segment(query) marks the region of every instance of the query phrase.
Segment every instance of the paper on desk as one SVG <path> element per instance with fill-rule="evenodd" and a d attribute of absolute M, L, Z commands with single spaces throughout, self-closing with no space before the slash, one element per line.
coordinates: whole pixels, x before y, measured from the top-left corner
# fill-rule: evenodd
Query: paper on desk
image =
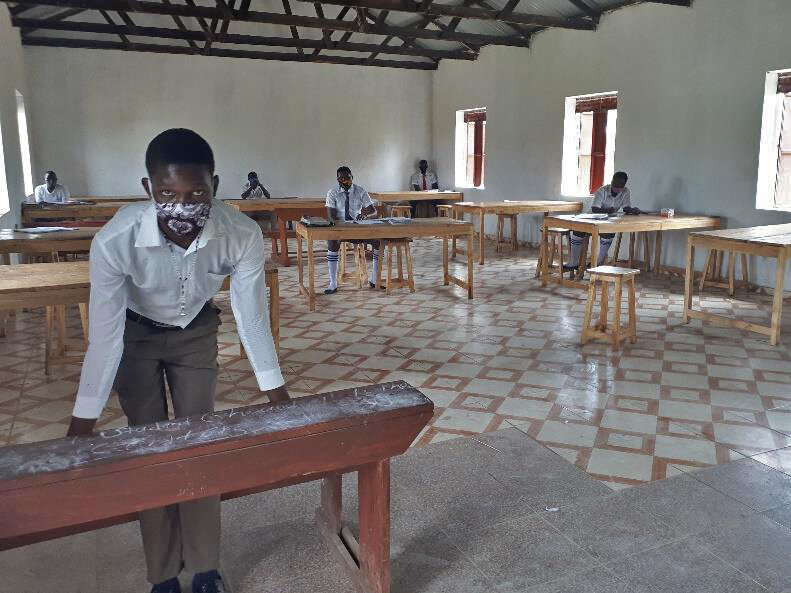
<path fill-rule="evenodd" d="M 573 216 L 573 218 L 583 220 L 605 220 L 609 218 L 608 214 L 600 213 L 584 213 L 582 214 L 578 214 Z"/>
<path fill-rule="evenodd" d="M 363 220 L 359 220 L 353 221 L 356 223 L 354 224 L 366 225 L 370 225 L 385 224 L 385 221 L 380 219 L 361 219 Z"/>
<path fill-rule="evenodd" d="M 30 228 L 16 229 L 15 233 L 16 232 L 30 233 L 32 234 L 45 233 L 65 231 L 74 231 L 78 229 L 70 227 L 36 227 L 34 228 Z"/>

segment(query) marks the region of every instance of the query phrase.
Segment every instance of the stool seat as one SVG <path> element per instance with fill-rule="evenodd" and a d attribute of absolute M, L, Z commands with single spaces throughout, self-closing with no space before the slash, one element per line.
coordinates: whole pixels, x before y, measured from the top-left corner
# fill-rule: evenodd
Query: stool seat
<path fill-rule="evenodd" d="M 590 281 L 581 335 L 581 344 L 586 344 L 590 338 L 598 338 L 611 341 L 614 347 L 618 349 L 622 338 L 627 337 L 631 343 L 636 343 L 636 302 L 634 278 L 641 270 L 604 265 L 588 269 Z M 624 282 L 627 286 L 628 312 L 628 321 L 625 329 L 621 330 L 622 291 Z M 599 284 L 601 286 L 600 309 L 599 319 L 595 326 L 591 326 L 591 318 Z M 609 301 L 609 287 L 610 283 L 614 284 L 614 310 L 611 328 L 608 317 Z"/>
<path fill-rule="evenodd" d="M 588 269 L 588 274 L 595 274 L 603 276 L 613 277 L 618 276 L 625 277 L 639 274 L 640 270 L 628 268 L 604 265 Z"/>

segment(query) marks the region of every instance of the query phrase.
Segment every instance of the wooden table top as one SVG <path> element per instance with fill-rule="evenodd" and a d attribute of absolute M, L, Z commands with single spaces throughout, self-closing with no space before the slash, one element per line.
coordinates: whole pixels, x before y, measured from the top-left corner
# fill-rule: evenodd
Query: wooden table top
<path fill-rule="evenodd" d="M 326 198 L 312 198 L 290 197 L 288 198 L 254 199 L 227 199 L 223 200 L 226 204 L 233 205 L 243 212 L 268 211 L 276 211 L 280 209 L 292 209 L 302 207 L 307 207 L 312 208 L 325 206 Z"/>
<path fill-rule="evenodd" d="M 88 250 L 93 237 L 100 229 L 96 227 L 77 227 L 73 230 L 42 233 L 30 233 L 20 232 L 13 229 L 0 229 L 0 254 L 19 253 L 43 253 L 57 251 L 79 251 Z"/>
<path fill-rule="evenodd" d="M 5 242 L 12 241 L 16 242 L 21 241 L 33 242 L 40 241 L 64 241 L 84 239 L 92 239 L 100 229 L 99 227 L 76 227 L 72 230 L 36 233 L 34 232 L 23 232 L 13 229 L 0 229 L 0 245 Z"/>
<path fill-rule="evenodd" d="M 382 203 L 405 201 L 428 201 L 435 200 L 458 201 L 463 200 L 463 192 L 441 191 L 402 191 L 400 192 L 368 192 L 372 199 Z"/>
<path fill-rule="evenodd" d="M 85 261 L 75 262 L 22 264 L 0 266 L 0 295 L 9 295 L 13 293 L 55 291 L 65 289 L 90 288 L 89 267 L 89 262 Z"/>
<path fill-rule="evenodd" d="M 538 212 L 580 212 L 583 206 L 583 202 L 575 201 L 535 200 L 527 200 L 525 201 L 474 202 L 458 202 L 453 205 L 454 210 L 458 210 L 464 212 L 477 212 L 492 213 L 497 211 L 513 213 Z"/>
<path fill-rule="evenodd" d="M 461 235 L 471 232 L 472 224 L 467 221 L 460 221 L 443 218 L 432 218 L 430 219 L 412 219 L 412 222 L 400 224 L 374 224 L 365 225 L 348 222 L 336 222 L 333 226 L 323 227 L 308 227 L 301 223 L 296 224 L 296 232 L 305 238 L 342 240 L 349 239 L 376 239 L 452 235 Z"/>
<path fill-rule="evenodd" d="M 23 204 L 22 212 L 24 220 L 66 218 L 95 217 L 111 217 L 122 207 L 129 204 L 136 203 L 131 201 L 116 201 L 112 202 L 107 202 L 91 204 L 48 204 L 44 205 L 34 204 Z"/>
<path fill-rule="evenodd" d="M 690 233 L 690 237 L 711 238 L 741 243 L 752 243 L 776 246 L 781 247 L 787 247 L 791 246 L 791 222 L 786 224 L 770 225 L 761 226 L 698 232 Z"/>
<path fill-rule="evenodd" d="M 76 196 L 72 195 L 70 199 L 75 200 L 98 203 L 110 203 L 123 201 L 124 202 L 130 202 L 145 201 L 151 199 L 147 196 Z"/>
<path fill-rule="evenodd" d="M 673 217 L 664 217 L 654 214 L 641 214 L 636 216 L 630 215 L 622 215 L 616 218 L 604 219 L 580 219 L 572 215 L 564 215 L 548 216 L 544 220 L 546 226 L 557 226 L 563 228 L 586 228 L 590 229 L 596 227 L 600 233 L 611 233 L 648 231 L 718 227 L 720 226 L 720 218 L 700 215 L 677 214 Z"/>

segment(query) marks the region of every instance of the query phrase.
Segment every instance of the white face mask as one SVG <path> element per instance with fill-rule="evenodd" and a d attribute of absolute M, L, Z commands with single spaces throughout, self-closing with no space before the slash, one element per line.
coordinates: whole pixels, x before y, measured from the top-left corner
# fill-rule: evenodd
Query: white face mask
<path fill-rule="evenodd" d="M 171 231 L 180 237 L 187 237 L 195 233 L 204 226 L 210 214 L 211 204 L 191 202 L 187 203 L 175 202 L 161 203 L 154 201 L 158 219 L 162 221 Z"/>

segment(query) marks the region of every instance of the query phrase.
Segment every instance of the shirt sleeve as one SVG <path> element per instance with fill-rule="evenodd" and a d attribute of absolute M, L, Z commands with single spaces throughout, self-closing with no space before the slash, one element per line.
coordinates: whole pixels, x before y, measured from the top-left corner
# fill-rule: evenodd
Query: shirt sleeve
<path fill-rule="evenodd" d="M 327 192 L 327 194 L 325 203 L 325 207 L 330 208 L 335 208 L 335 202 L 333 190 L 332 189 Z"/>
<path fill-rule="evenodd" d="M 271 331 L 267 293 L 265 283 L 265 272 L 264 245 L 262 233 L 259 228 L 250 240 L 240 261 L 231 275 L 231 304 L 240 340 L 245 349 L 261 390 L 272 390 L 285 384 L 282 375 Z"/>
<path fill-rule="evenodd" d="M 35 188 L 34 193 L 34 198 L 36 203 L 40 203 L 44 202 L 44 199 L 42 194 L 41 187 L 40 186 Z"/>
<path fill-rule="evenodd" d="M 601 208 L 607 191 L 603 187 L 596 191 L 592 205 L 594 207 Z"/>
<path fill-rule="evenodd" d="M 62 192 L 63 200 L 64 202 L 68 201 L 71 197 L 70 192 L 66 186 L 62 186 Z"/>
<path fill-rule="evenodd" d="M 626 188 L 622 190 L 624 194 L 622 208 L 631 207 L 631 201 L 630 190 Z"/>
<path fill-rule="evenodd" d="M 365 208 L 370 206 L 374 206 L 373 202 L 367 190 L 361 188 L 362 193 L 361 196 L 361 208 Z"/>
<path fill-rule="evenodd" d="M 126 276 L 115 268 L 105 246 L 100 241 L 94 240 L 90 250 L 90 272 L 89 345 L 85 356 L 73 414 L 77 418 L 94 419 L 99 417 L 106 403 L 116 375 L 123 351 L 123 341 L 127 303 Z"/>

